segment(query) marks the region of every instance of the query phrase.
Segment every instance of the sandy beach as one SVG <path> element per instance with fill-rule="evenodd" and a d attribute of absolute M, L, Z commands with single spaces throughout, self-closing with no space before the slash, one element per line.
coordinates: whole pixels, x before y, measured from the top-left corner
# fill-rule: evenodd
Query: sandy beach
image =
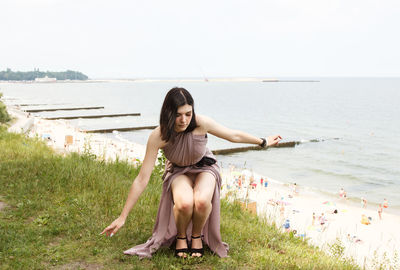
<path fill-rule="evenodd" d="M 303 187 L 285 185 L 271 178 L 244 169 L 231 167 L 222 169 L 223 182 L 221 195 L 231 201 L 235 199 L 252 202 L 252 206 L 259 216 L 264 217 L 270 223 L 274 223 L 285 232 L 291 232 L 302 238 L 307 238 L 309 242 L 332 254 L 332 244 L 344 248 L 343 254 L 347 257 L 351 257 L 362 267 L 369 269 L 376 269 L 377 263 L 395 267 L 399 266 L 400 242 L 400 233 L 397 227 L 400 223 L 400 216 L 388 213 L 383 208 L 382 219 L 379 218 L 378 209 L 372 205 L 363 208 L 361 204 L 356 204 L 338 196 L 334 198 L 311 192 Z M 17 107 L 8 106 L 9 113 L 14 119 L 9 131 L 25 133 L 28 137 L 37 137 L 43 140 L 56 151 L 62 154 L 73 152 L 94 154 L 99 159 L 107 161 L 120 160 L 126 160 L 134 164 L 139 160 L 143 160 L 145 152 L 145 146 L 124 140 L 120 137 L 118 133 L 114 133 L 116 140 L 97 134 L 87 134 L 74 127 L 64 120 L 45 120 L 20 111 Z M 364 219 L 369 225 L 362 224 L 362 215 L 366 215 Z M 253 185 L 250 185 L 250 179 L 253 179 Z M 265 188 L 265 181 L 269 182 Z M 313 212 L 315 217 L 313 221 Z"/>
<path fill-rule="evenodd" d="M 7 108 L 10 115 L 15 118 L 13 123 L 9 130 L 11 132 L 19 132 L 27 134 L 30 137 L 38 137 L 44 140 L 51 147 L 60 153 L 76 152 L 79 153 L 89 153 L 95 155 L 98 159 L 108 161 L 113 161 L 117 159 L 122 160 L 127 160 L 128 162 L 135 163 L 139 160 L 143 160 L 145 152 L 145 146 L 125 140 L 119 136 L 118 132 L 114 132 L 115 140 L 98 134 L 86 133 L 81 131 L 64 120 L 45 120 L 38 117 L 33 117 L 26 113 L 19 110 L 15 107 L 9 106 Z"/>
<path fill-rule="evenodd" d="M 335 247 L 344 247 L 343 255 L 348 258 L 352 258 L 362 267 L 369 269 L 376 269 L 377 265 L 386 265 L 390 269 L 398 269 L 399 265 L 398 257 L 400 253 L 400 233 L 398 229 L 400 222 L 400 216 L 388 213 L 383 210 L 382 219 L 379 218 L 378 210 L 374 206 L 363 208 L 361 202 L 359 205 L 338 196 L 334 198 L 311 192 L 305 188 L 292 185 L 286 185 L 273 179 L 249 171 L 236 168 L 226 168 L 222 171 L 223 177 L 222 196 L 230 199 L 235 198 L 241 201 L 247 201 L 249 210 L 252 202 L 256 204 L 256 211 L 259 216 L 265 217 L 268 223 L 274 223 L 285 232 L 293 232 L 297 237 L 306 238 L 313 244 L 333 255 Z M 364 221 L 368 220 L 369 225 L 363 224 L 361 219 L 364 214 Z M 253 187 L 250 183 L 250 178 L 254 178 Z M 242 180 L 239 188 L 239 175 Z M 269 183 L 265 188 L 265 181 Z M 263 185 L 260 183 L 263 178 Z"/>

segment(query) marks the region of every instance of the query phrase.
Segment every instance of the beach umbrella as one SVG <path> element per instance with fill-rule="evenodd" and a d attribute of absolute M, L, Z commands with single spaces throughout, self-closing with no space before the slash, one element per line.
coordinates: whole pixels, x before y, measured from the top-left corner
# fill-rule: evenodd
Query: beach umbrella
<path fill-rule="evenodd" d="M 289 205 L 290 203 L 286 201 L 280 200 L 278 200 L 277 203 L 285 205 Z"/>
<path fill-rule="evenodd" d="M 333 202 L 329 201 L 324 201 L 326 202 L 321 203 L 327 206 L 333 206 L 337 205 Z"/>

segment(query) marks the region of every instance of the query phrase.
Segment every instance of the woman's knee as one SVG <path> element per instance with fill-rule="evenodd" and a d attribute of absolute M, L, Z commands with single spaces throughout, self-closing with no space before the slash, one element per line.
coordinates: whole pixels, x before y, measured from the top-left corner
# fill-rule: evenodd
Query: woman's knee
<path fill-rule="evenodd" d="M 193 210 L 193 199 L 189 197 L 185 197 L 187 198 L 180 198 L 176 200 L 175 201 L 175 206 L 176 210 L 182 213 L 191 213 Z"/>
<path fill-rule="evenodd" d="M 207 197 L 201 196 L 195 196 L 194 201 L 194 206 L 196 211 L 199 212 L 205 212 L 212 206 L 211 202 Z"/>
<path fill-rule="evenodd" d="M 174 179 L 171 186 L 174 204 L 175 209 L 180 212 L 185 213 L 191 213 L 193 210 L 193 183 L 188 176 L 184 175 L 181 175 Z"/>

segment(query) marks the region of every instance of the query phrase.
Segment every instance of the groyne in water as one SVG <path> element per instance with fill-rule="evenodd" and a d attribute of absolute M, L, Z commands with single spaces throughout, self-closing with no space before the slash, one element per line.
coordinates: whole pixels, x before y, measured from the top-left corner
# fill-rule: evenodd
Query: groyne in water
<path fill-rule="evenodd" d="M 61 108 L 63 107 L 57 108 L 51 108 L 33 109 L 22 109 L 26 112 L 33 113 L 40 112 L 51 111 L 68 110 L 83 110 L 100 109 L 104 109 L 104 106 L 97 106 L 95 107 L 79 107 Z"/>
<path fill-rule="evenodd" d="M 139 116 L 142 114 L 138 113 L 127 113 L 123 114 L 110 114 L 92 115 L 88 115 L 70 116 L 66 116 L 48 117 L 43 117 L 41 118 L 49 120 L 66 119 L 70 119 L 89 118 L 99 118 L 112 117 L 116 117 L 135 116 Z"/>
<path fill-rule="evenodd" d="M 224 155 L 241 152 L 250 151 L 257 151 L 266 150 L 272 147 L 277 148 L 291 147 L 295 147 L 297 145 L 302 143 L 313 142 L 320 142 L 328 140 L 338 140 L 341 138 L 331 138 L 327 139 L 316 139 L 297 141 L 283 142 L 278 144 L 274 146 L 270 146 L 263 148 L 260 146 L 253 146 L 241 147 L 224 149 L 212 150 L 213 155 Z"/>

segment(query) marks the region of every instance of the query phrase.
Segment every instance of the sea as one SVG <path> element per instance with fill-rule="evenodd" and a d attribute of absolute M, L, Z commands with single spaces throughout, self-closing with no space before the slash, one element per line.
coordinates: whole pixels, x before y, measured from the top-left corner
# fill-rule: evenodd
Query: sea
<path fill-rule="evenodd" d="M 104 106 L 104 109 L 94 110 L 42 112 L 33 114 L 41 117 L 121 113 L 133 113 L 140 112 L 141 116 L 110 118 L 69 120 L 71 124 L 84 130 L 157 125 L 162 102 L 168 90 L 176 86 L 183 87 L 190 91 L 195 101 L 195 113 L 206 115 L 228 128 L 241 130 L 259 137 L 265 137 L 276 134 L 282 135 L 282 142 L 296 141 L 300 143 L 294 147 L 286 148 L 269 148 L 263 151 L 252 151 L 216 156 L 222 167 L 227 168 L 233 165 L 240 169 L 247 169 L 285 184 L 296 183 L 306 193 L 323 195 L 329 197 L 336 197 L 341 188 L 345 189 L 350 200 L 358 204 L 361 197 L 367 198 L 369 207 L 382 203 L 385 197 L 389 202 L 389 210 L 400 214 L 400 78 L 315 78 L 305 81 L 301 78 L 281 78 L 280 82 L 256 80 L 252 81 L 228 80 L 224 81 L 210 80 L 144 80 L 32 83 L 0 83 L 0 92 L 4 94 L 3 100 L 8 104 L 33 104 L 23 108 L 42 108 L 90 106 Z M 118 132 L 122 138 L 146 145 L 150 130 Z M 238 147 L 244 145 L 232 143 L 210 135 L 208 145 L 211 150 Z M 116 137 L 115 132 L 104 136 Z"/>

